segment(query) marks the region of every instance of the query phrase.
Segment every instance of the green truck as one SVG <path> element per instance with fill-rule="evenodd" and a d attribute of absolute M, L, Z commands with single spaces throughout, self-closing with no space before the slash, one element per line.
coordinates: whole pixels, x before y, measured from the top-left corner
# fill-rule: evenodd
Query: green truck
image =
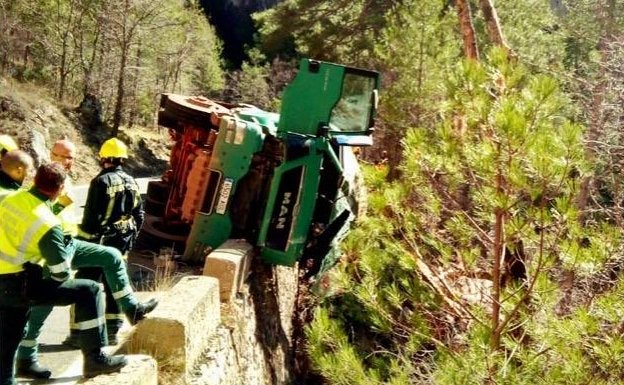
<path fill-rule="evenodd" d="M 143 231 L 177 244 L 183 251 L 182 259 L 189 263 L 202 263 L 206 256 L 229 239 L 246 239 L 267 263 L 291 266 L 303 257 L 313 274 L 334 263 L 338 256 L 336 246 L 361 208 L 358 195 L 359 181 L 358 164 L 352 147 L 371 145 L 380 79 L 377 72 L 303 58 L 296 76 L 284 91 L 279 114 L 265 111 L 251 105 L 233 105 L 199 97 L 163 94 L 158 119 L 159 125 L 168 128 L 174 144 L 171 151 L 170 168 L 160 181 L 149 182 L 146 202 L 147 220 Z"/>

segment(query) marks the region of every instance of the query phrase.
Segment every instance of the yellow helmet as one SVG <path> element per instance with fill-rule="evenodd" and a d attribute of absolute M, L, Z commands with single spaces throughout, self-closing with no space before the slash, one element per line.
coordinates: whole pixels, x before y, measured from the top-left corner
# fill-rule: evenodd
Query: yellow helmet
<path fill-rule="evenodd" d="M 8 135 L 2 134 L 4 135 L 0 135 L 0 151 L 5 152 L 12 151 L 18 149 L 18 146 L 12 137 Z"/>
<path fill-rule="evenodd" d="M 127 146 L 120 140 L 116 138 L 111 138 L 103 143 L 100 149 L 99 154 L 100 158 L 128 158 L 128 153 Z"/>

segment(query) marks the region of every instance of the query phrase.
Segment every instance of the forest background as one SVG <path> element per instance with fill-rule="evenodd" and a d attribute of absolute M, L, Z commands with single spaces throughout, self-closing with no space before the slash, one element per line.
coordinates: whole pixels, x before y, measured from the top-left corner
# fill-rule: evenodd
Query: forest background
<path fill-rule="evenodd" d="M 295 73 L 296 59 L 303 56 L 377 70 L 383 74 L 382 103 L 377 117 L 376 145 L 361 152 L 369 191 L 369 211 L 345 242 L 345 257 L 320 286 L 318 300 L 308 315 L 307 347 L 298 357 L 299 383 L 361 384 L 619 384 L 624 377 L 624 285 L 620 277 L 624 256 L 621 240 L 624 193 L 621 182 L 624 163 L 622 119 L 624 107 L 624 3 L 614 0 L 450 0 L 295 0 L 234 3 L 266 11 L 255 13 L 246 46 L 235 54 L 227 54 L 214 26 L 222 1 L 122 0 L 0 0 L 0 76 L 41 87 L 70 110 L 88 101 L 97 107 L 97 124 L 112 135 L 136 125 L 153 127 L 160 92 L 196 94 L 278 110 L 280 93 Z"/>

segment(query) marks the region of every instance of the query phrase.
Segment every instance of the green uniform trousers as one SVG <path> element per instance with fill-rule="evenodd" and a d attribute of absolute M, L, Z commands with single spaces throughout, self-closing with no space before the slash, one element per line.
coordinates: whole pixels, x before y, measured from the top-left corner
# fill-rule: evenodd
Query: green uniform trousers
<path fill-rule="evenodd" d="M 73 269 L 88 268 L 100 268 L 103 273 L 107 288 L 111 292 L 110 296 L 116 301 L 113 312 L 117 310 L 117 305 L 125 312 L 134 313 L 138 301 L 131 287 L 125 263 L 120 252 L 115 248 L 92 243 L 80 240 L 73 239 L 69 246 L 74 248 L 74 256 L 71 264 Z M 42 325 L 52 310 L 49 306 L 47 310 L 34 308 L 29 318 L 24 337 L 20 344 L 17 358 L 31 360 L 36 359 L 38 347 L 37 340 L 41 332 Z M 74 331 L 78 331 L 79 327 L 77 308 L 72 317 L 70 328 Z"/>
<path fill-rule="evenodd" d="M 81 325 L 80 342 L 82 350 L 88 352 L 102 347 L 107 343 L 104 322 L 104 304 L 102 300 L 102 290 L 98 284 L 90 280 L 72 279 L 60 282 L 49 279 L 44 279 L 32 285 L 27 294 L 24 289 L 25 275 L 21 273 L 0 275 L 0 385 L 14 384 L 14 361 L 18 345 L 22 337 L 28 318 L 30 307 L 39 305 L 56 306 L 75 304 L 76 320 Z"/>

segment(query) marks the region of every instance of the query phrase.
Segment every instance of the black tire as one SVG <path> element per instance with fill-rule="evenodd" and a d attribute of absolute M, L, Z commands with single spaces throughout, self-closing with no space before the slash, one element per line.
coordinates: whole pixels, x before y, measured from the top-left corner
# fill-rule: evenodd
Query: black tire
<path fill-rule="evenodd" d="M 153 216 L 160 217 L 164 216 L 165 208 L 165 203 L 158 201 L 156 201 L 148 197 L 144 202 L 144 205 L 145 213 L 150 215 Z"/>
<path fill-rule="evenodd" d="M 180 227 L 168 227 L 163 221 L 163 217 L 157 217 L 149 215 L 146 215 L 141 231 L 149 233 L 155 236 L 159 237 L 168 241 L 179 242 L 186 242 L 188 235 L 188 229 Z"/>
<path fill-rule="evenodd" d="M 188 234 L 188 228 L 181 227 L 169 228 L 164 224 L 162 217 L 158 217 L 146 214 L 145 219 L 137 240 L 137 247 L 134 248 L 139 250 L 142 246 L 143 249 L 157 250 L 162 247 L 173 247 L 176 251 L 181 252 L 184 250 L 185 245 Z"/>
<path fill-rule="evenodd" d="M 147 185 L 147 200 L 150 200 L 154 202 L 159 202 L 163 204 L 167 202 L 169 195 L 170 185 L 162 181 L 149 181 Z"/>
<path fill-rule="evenodd" d="M 171 242 L 158 237 L 146 232 L 142 231 L 139 234 L 133 247 L 133 252 L 139 252 L 149 250 L 154 252 L 158 252 L 162 248 L 169 248 L 173 247 L 174 251 L 178 254 L 183 254 L 185 247 L 185 243 L 177 242 Z"/>

